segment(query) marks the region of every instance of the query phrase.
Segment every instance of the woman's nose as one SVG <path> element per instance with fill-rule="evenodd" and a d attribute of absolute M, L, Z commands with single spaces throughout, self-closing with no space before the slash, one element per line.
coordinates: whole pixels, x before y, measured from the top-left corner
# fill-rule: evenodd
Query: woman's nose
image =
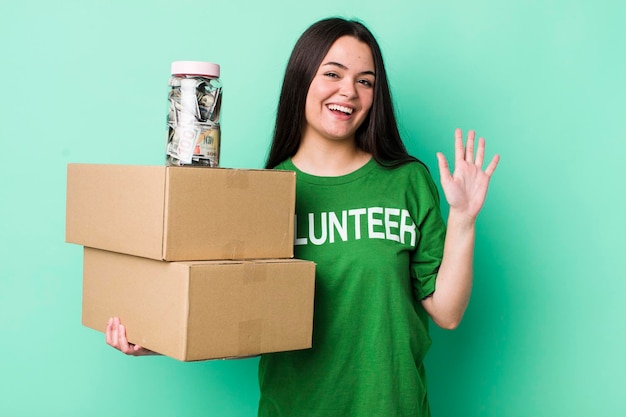
<path fill-rule="evenodd" d="M 355 98 L 357 95 L 357 91 L 354 84 L 354 83 L 355 82 L 347 77 L 342 80 L 342 82 L 340 92 L 340 94 L 348 98 Z"/>

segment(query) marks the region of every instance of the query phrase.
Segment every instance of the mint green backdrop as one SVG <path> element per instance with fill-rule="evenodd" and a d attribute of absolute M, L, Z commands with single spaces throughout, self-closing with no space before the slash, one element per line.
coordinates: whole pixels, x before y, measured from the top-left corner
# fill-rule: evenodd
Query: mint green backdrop
<path fill-rule="evenodd" d="M 105 345 L 102 334 L 80 326 L 82 248 L 64 243 L 66 163 L 75 162 L 158 165 L 163 161 L 167 82 L 171 60 L 207 60 L 222 64 L 224 87 L 222 166 L 244 168 L 261 168 L 269 141 L 282 72 L 295 39 L 313 20 L 332 15 L 360 18 L 370 26 L 383 48 L 402 130 L 409 149 L 427 163 L 437 178 L 435 151 L 442 150 L 451 158 L 453 128 L 474 129 L 487 139 L 487 153 L 503 155 L 478 225 L 474 294 L 462 325 L 452 333 L 433 328 L 434 343 L 427 360 L 433 416 L 493 417 L 625 416 L 624 403 L 626 291 L 624 241 L 626 117 L 626 7 L 621 1 L 426 1 L 418 0 L 297 2 L 278 0 L 260 2 L 195 0 L 163 1 L 26 1 L 2 2 L 0 116 L 2 153 L 0 167 L 0 416 L 254 416 L 258 394 L 255 360 L 182 363 L 168 358 L 128 358 Z"/>

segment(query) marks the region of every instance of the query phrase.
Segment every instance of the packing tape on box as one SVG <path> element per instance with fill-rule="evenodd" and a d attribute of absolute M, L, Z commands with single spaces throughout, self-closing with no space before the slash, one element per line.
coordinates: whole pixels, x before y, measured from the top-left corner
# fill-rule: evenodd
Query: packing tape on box
<path fill-rule="evenodd" d="M 244 190 L 249 188 L 249 177 L 248 173 L 237 170 L 228 170 L 226 177 L 226 187 L 229 189 L 244 189 Z"/>
<path fill-rule="evenodd" d="M 256 354 L 261 351 L 262 324 L 264 320 L 260 319 L 256 319 L 239 322 L 239 356 L 254 354 Z"/>
<path fill-rule="evenodd" d="M 267 267 L 266 265 L 251 263 L 253 262 L 248 262 L 244 264 L 244 283 L 245 285 L 262 282 L 267 279 Z"/>

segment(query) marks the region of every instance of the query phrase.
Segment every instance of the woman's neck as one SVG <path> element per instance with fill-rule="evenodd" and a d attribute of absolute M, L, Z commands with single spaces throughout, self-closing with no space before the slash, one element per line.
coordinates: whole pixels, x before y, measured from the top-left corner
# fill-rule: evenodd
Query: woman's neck
<path fill-rule="evenodd" d="M 357 147 L 353 142 L 335 142 L 315 143 L 302 141 L 298 150 L 292 158 L 292 161 L 296 167 L 302 171 L 312 175 L 321 176 L 339 176 L 348 174 L 360 168 L 364 165 L 371 159 L 371 155 Z"/>

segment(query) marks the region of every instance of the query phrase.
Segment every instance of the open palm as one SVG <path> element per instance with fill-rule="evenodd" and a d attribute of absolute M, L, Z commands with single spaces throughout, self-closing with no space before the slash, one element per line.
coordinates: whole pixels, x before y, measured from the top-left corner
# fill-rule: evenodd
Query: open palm
<path fill-rule="evenodd" d="M 499 154 L 494 156 L 484 171 L 482 167 L 484 162 L 485 142 L 483 138 L 478 139 L 478 146 L 474 156 L 475 133 L 472 129 L 468 133 L 466 144 L 463 143 L 463 134 L 460 128 L 455 130 L 455 148 L 454 171 L 451 172 L 446 157 L 441 153 L 437 153 L 442 188 L 450 208 L 464 214 L 473 219 L 477 217 L 484 203 L 490 179 L 499 162 Z"/>

